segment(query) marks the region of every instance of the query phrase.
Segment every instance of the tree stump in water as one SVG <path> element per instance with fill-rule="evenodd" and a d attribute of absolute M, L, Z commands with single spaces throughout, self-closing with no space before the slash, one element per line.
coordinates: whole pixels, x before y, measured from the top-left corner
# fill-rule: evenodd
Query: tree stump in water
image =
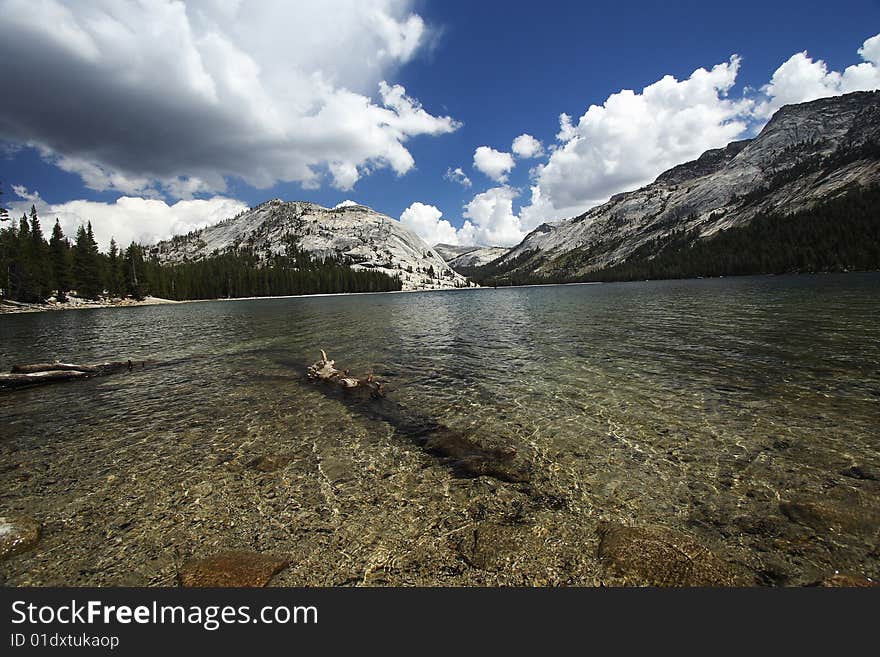
<path fill-rule="evenodd" d="M 322 359 L 308 367 L 307 376 L 309 380 L 336 386 L 342 390 L 354 392 L 362 396 L 373 398 L 384 397 L 384 388 L 383 384 L 375 380 L 372 373 L 363 378 L 358 378 L 351 376 L 349 370 L 340 371 L 335 368 L 335 361 L 328 359 L 325 351 L 321 349 Z"/>

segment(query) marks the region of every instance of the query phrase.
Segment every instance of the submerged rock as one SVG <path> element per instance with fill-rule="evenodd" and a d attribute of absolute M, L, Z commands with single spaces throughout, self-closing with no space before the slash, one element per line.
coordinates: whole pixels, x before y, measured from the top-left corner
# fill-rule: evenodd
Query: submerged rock
<path fill-rule="evenodd" d="M 841 475 L 854 479 L 876 481 L 880 481 L 880 470 L 867 465 L 861 465 L 855 464 L 841 471 Z"/>
<path fill-rule="evenodd" d="M 272 577 L 289 565 L 289 561 L 280 557 L 245 551 L 228 551 L 208 557 L 191 559 L 184 563 L 178 574 L 180 585 L 186 587 L 264 587 Z"/>
<path fill-rule="evenodd" d="M 854 575 L 842 573 L 835 573 L 835 574 L 822 580 L 818 585 L 824 587 L 836 587 L 852 588 L 873 587 L 878 586 L 878 582 L 873 581 L 869 578 L 859 575 Z"/>
<path fill-rule="evenodd" d="M 277 454 L 262 455 L 253 459 L 246 464 L 247 468 L 266 473 L 276 471 L 284 467 L 294 460 L 295 455 L 291 453 L 281 453 Z"/>
<path fill-rule="evenodd" d="M 819 532 L 824 533 L 830 530 L 855 534 L 872 533 L 880 529 L 880 511 L 860 505 L 857 500 L 839 501 L 820 499 L 808 499 L 804 500 L 782 502 L 779 506 L 780 510 L 789 520 L 811 528 Z"/>
<path fill-rule="evenodd" d="M 0 561 L 30 549 L 36 544 L 39 538 L 40 526 L 36 521 L 29 517 L 20 515 L 0 516 Z"/>
<path fill-rule="evenodd" d="M 600 522 L 597 530 L 600 540 L 598 550 L 599 561 L 615 576 L 611 583 L 640 586 L 742 586 L 752 583 L 734 566 L 688 536 L 660 527 L 631 527 L 611 522 Z"/>
<path fill-rule="evenodd" d="M 486 476 L 503 481 L 516 483 L 529 481 L 530 474 L 527 468 L 516 461 L 516 451 L 508 447 L 492 447 L 483 445 L 463 433 L 441 428 L 424 442 L 423 449 L 429 453 L 447 460 L 456 476 L 467 478 Z"/>

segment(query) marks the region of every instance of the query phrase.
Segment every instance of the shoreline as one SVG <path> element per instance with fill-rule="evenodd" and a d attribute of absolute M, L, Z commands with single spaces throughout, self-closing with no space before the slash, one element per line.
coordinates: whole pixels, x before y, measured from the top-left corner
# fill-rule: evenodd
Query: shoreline
<path fill-rule="evenodd" d="M 149 296 L 140 301 L 129 298 L 113 302 L 96 302 L 77 299 L 66 303 L 30 304 L 0 299 L 0 315 L 58 311 L 133 307 L 212 302 L 232 302 L 236 301 L 348 296 L 472 291 L 479 290 L 497 290 L 542 287 L 575 286 L 588 286 L 610 284 L 708 280 L 779 277 L 810 275 L 816 276 L 823 275 L 864 274 L 877 273 L 877 269 L 841 272 L 794 272 L 782 274 L 750 274 L 734 276 L 724 276 L 666 279 L 651 279 L 628 281 L 590 281 L 566 283 L 545 283 L 496 286 L 455 287 L 427 289 L 366 292 L 353 292 L 237 297 L 202 299 L 175 300 Z"/>
<path fill-rule="evenodd" d="M 43 312 L 112 308 L 148 306 L 172 304 L 187 303 L 187 301 L 179 301 L 148 296 L 142 300 L 137 300 L 128 298 L 114 301 L 94 301 L 78 299 L 70 299 L 65 303 L 58 303 L 32 304 L 7 300 L 0 300 L 0 315 Z"/>
<path fill-rule="evenodd" d="M 140 301 L 129 298 L 113 302 L 89 301 L 77 299 L 73 302 L 69 301 L 63 304 L 57 302 L 44 304 L 31 304 L 7 300 L 0 300 L 0 315 L 77 310 L 139 307 L 146 306 L 169 305 L 210 302 L 233 302 L 238 301 L 322 297 L 351 296 L 455 291 L 485 289 L 480 287 L 463 287 L 459 288 L 446 288 L 365 292 L 322 293 L 311 294 L 239 297 L 175 300 L 149 296 Z"/>

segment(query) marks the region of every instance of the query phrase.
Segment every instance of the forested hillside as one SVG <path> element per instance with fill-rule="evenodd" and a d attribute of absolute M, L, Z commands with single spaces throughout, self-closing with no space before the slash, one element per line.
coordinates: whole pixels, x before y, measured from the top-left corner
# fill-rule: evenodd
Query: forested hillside
<path fill-rule="evenodd" d="M 90 223 L 79 227 L 73 244 L 64 234 L 60 224 L 56 219 L 49 241 L 44 238 L 36 208 L 32 206 L 30 214 L 13 221 L 4 210 L 0 231 L 0 298 L 27 303 L 40 303 L 52 298 L 63 303 L 71 293 L 86 299 L 129 296 L 140 299 L 148 295 L 178 300 L 322 293 L 388 291 L 402 289 L 400 280 L 380 272 L 352 270 L 343 258 L 316 259 L 288 244 L 283 255 L 260 255 L 252 250 L 223 253 L 195 262 L 164 264 L 145 256 L 145 247 L 131 243 L 123 253 L 112 240 L 107 253 L 100 253 Z"/>
<path fill-rule="evenodd" d="M 479 269 L 472 274 L 480 284 L 497 285 L 657 279 L 762 274 L 833 272 L 880 269 L 880 187 L 868 189 L 857 188 L 840 197 L 820 203 L 811 208 L 790 214 L 778 213 L 761 213 L 746 225 L 719 231 L 710 237 L 700 239 L 698 230 L 680 230 L 643 245 L 621 264 L 575 277 L 561 275 L 548 277 L 498 275 L 495 263 Z"/>

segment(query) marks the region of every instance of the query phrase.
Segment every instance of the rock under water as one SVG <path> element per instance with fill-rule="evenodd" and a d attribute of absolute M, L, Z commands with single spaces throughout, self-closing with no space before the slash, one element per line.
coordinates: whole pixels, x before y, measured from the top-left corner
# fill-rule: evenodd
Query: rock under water
<path fill-rule="evenodd" d="M 0 516 L 0 560 L 2 560 L 30 549 L 39 541 L 40 525 L 32 518 L 21 515 Z"/>
<path fill-rule="evenodd" d="M 610 583 L 627 585 L 667 587 L 727 587 L 753 584 L 738 567 L 721 558 L 689 536 L 661 527 L 633 527 L 611 522 L 600 522 L 596 532 L 599 536 L 598 558 L 611 574 Z"/>
<path fill-rule="evenodd" d="M 227 551 L 209 557 L 192 559 L 186 562 L 179 571 L 179 583 L 185 587 L 264 587 L 272 577 L 289 565 L 289 560 L 280 557 L 245 551 Z"/>

